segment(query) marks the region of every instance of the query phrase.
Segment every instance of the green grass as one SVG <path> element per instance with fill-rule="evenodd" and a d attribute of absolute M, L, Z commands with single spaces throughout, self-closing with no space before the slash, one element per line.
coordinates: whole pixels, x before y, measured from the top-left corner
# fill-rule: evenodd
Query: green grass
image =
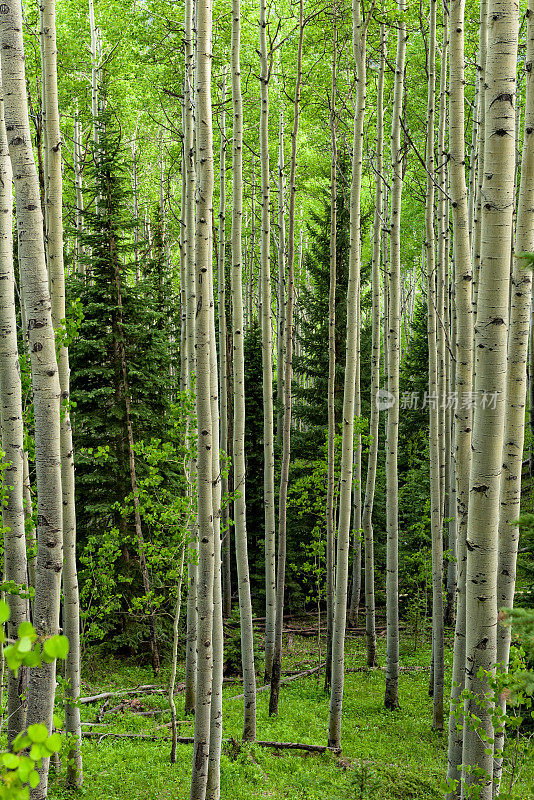
<path fill-rule="evenodd" d="M 343 713 L 343 756 L 269 750 L 253 745 L 241 746 L 242 700 L 230 699 L 241 692 L 240 684 L 224 686 L 224 737 L 231 740 L 225 745 L 221 763 L 221 797 L 226 800 L 261 800 L 265 798 L 302 800 L 431 800 L 442 797 L 440 785 L 446 770 L 446 736 L 431 731 L 432 702 L 428 695 L 428 645 L 414 652 L 409 642 L 403 646 L 402 667 L 414 670 L 401 672 L 400 693 L 401 711 L 388 713 L 383 707 L 385 673 L 381 670 L 346 673 Z M 167 711 L 152 719 L 127 711 L 105 716 L 111 731 L 153 733 L 163 736 L 159 741 L 104 739 L 100 742 L 83 740 L 84 776 L 83 796 L 89 800 L 108 800 L 125 797 L 131 800 L 163 800 L 188 797 L 192 754 L 191 745 L 179 745 L 177 765 L 170 765 L 168 732 L 154 729 L 170 719 Z M 326 744 L 329 700 L 316 676 L 296 680 L 281 689 L 278 718 L 268 717 L 268 691 L 258 694 L 257 731 L 258 739 Z M 84 693 L 153 682 L 151 671 L 129 663 L 107 660 L 87 665 Z M 316 663 L 315 641 L 295 636 L 283 662 L 284 669 L 303 669 Z M 515 787 L 512 800 L 526 800 L 534 795 L 534 750 L 531 746 L 521 780 Z M 363 639 L 348 639 L 346 668 L 364 666 Z M 63 788 L 61 775 L 51 777 L 50 800 L 65 800 L 73 795 Z M 166 702 L 162 695 L 146 695 L 141 698 L 144 708 L 165 708 Z M 94 720 L 100 705 L 83 706 L 84 721 Z M 192 721 L 182 723 L 180 735 L 192 735 Z M 178 717 L 183 719 L 183 698 L 177 697 Z M 384 665 L 383 640 L 380 647 L 381 661 Z M 450 668 L 450 653 L 446 656 Z"/>

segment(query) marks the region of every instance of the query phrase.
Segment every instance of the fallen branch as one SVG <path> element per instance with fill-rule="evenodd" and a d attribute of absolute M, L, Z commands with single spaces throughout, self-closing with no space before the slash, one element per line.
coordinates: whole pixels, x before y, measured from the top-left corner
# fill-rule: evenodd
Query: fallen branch
<path fill-rule="evenodd" d="M 301 677 L 305 677 L 315 673 L 324 667 L 324 664 L 323 664 L 291 676 L 284 678 L 280 680 L 280 684 L 284 684 L 297 679 Z M 256 693 L 262 692 L 270 689 L 270 683 L 261 687 L 257 688 Z M 229 700 L 240 699 L 244 699 L 244 693 L 239 695 L 230 697 Z"/>
<path fill-rule="evenodd" d="M 135 688 L 106 692 L 91 696 L 78 698 L 78 704 L 87 704 L 96 702 L 123 695 L 129 695 L 145 693 L 151 693 L 155 694 L 162 693 L 167 693 L 167 688 L 156 685 L 141 685 Z M 185 684 L 178 684 L 175 689 L 175 693 L 185 690 Z"/>
<path fill-rule="evenodd" d="M 338 751 L 323 745 L 318 745 L 299 743 L 287 742 L 263 741 L 259 740 L 253 743 L 261 747 L 276 749 L 280 749 L 298 750 L 315 753 L 324 753 L 330 750 L 337 753 Z M 97 738 L 99 744 L 104 738 L 137 739 L 149 740 L 153 741 L 166 740 L 168 737 L 144 734 L 126 733 L 104 733 L 88 731 L 82 731 L 82 737 L 87 738 Z M 181 744 L 190 744 L 194 743 L 194 737 L 178 737 L 177 742 Z"/>

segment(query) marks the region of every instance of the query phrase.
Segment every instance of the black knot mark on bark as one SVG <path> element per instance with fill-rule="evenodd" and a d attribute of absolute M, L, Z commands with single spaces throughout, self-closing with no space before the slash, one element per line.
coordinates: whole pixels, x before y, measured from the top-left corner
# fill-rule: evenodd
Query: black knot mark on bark
<path fill-rule="evenodd" d="M 505 323 L 503 319 L 499 317 L 495 317 L 497 318 L 492 319 L 490 323 L 490 324 L 499 325 L 504 325 Z"/>
<path fill-rule="evenodd" d="M 16 137 L 12 139 L 11 144 L 14 146 L 24 144 L 24 139 L 20 137 Z"/>
<path fill-rule="evenodd" d="M 53 548 L 57 546 L 58 542 L 57 537 L 50 536 L 46 541 L 46 546 L 50 548 Z"/>
<path fill-rule="evenodd" d="M 507 135 L 508 133 L 508 131 L 504 129 L 498 129 L 495 131 L 495 135 L 501 137 L 503 137 Z"/>
<path fill-rule="evenodd" d="M 484 651 L 487 649 L 488 643 L 488 638 L 486 637 L 480 641 L 477 645 L 477 649 L 480 650 Z M 478 598 L 481 599 L 483 598 Z"/>
<path fill-rule="evenodd" d="M 209 433 L 209 431 L 207 430 L 202 430 L 201 435 L 203 436 L 207 436 Z"/>
<path fill-rule="evenodd" d="M 34 204 L 31 204 L 26 207 L 27 212 L 28 211 L 33 211 L 37 210 L 38 206 Z"/>
<path fill-rule="evenodd" d="M 47 526 L 50 524 L 44 515 L 38 515 L 37 520 L 38 527 L 39 526 Z"/>
<path fill-rule="evenodd" d="M 474 492 L 481 493 L 485 493 L 489 490 L 489 486 L 482 484 L 483 485 L 473 486 L 472 491 Z"/>
<path fill-rule="evenodd" d="M 5 14 L 9 13 L 10 9 L 10 8 L 7 4 L 3 3 L 1 4 L 0 5 L 0 14 Z"/>
<path fill-rule="evenodd" d="M 51 560 L 50 560 L 46 562 L 45 567 L 47 569 L 53 570 L 55 572 L 59 574 L 61 572 L 62 568 L 62 564 L 59 562 Z"/>
<path fill-rule="evenodd" d="M 29 331 L 45 327 L 45 323 L 39 320 L 33 319 L 29 319 L 28 322 L 28 329 Z"/>
<path fill-rule="evenodd" d="M 42 351 L 43 347 L 42 343 L 38 342 L 35 342 L 32 348 L 32 352 L 38 352 Z"/>
<path fill-rule="evenodd" d="M 467 549 L 469 552 L 473 552 L 475 550 L 475 546 L 467 539 L 466 540 L 466 545 Z"/>

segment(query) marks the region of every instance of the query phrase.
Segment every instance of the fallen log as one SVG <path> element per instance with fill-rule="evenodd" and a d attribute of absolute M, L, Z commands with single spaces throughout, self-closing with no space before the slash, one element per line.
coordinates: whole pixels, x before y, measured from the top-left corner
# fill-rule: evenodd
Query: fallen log
<path fill-rule="evenodd" d="M 303 743 L 266 741 L 258 740 L 253 743 L 261 747 L 283 750 L 281 749 L 297 750 L 321 754 L 330 751 L 337 753 L 341 751 L 322 745 L 316 745 Z M 82 731 L 82 737 L 87 738 L 97 738 L 99 744 L 104 738 L 137 739 L 156 741 L 169 739 L 165 736 L 158 736 L 146 734 L 101 732 L 86 731 Z M 194 737 L 178 737 L 177 742 L 181 744 L 190 744 L 194 743 Z"/>

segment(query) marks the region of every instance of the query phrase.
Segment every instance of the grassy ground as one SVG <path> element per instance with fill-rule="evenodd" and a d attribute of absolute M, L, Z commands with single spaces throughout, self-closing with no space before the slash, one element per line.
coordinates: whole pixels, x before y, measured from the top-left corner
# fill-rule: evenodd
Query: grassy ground
<path fill-rule="evenodd" d="M 428 645 L 415 650 L 409 640 L 401 654 L 402 671 L 400 687 L 401 711 L 387 713 L 383 707 L 385 676 L 384 670 L 347 672 L 343 710 L 343 752 L 341 757 L 269 750 L 254 746 L 239 746 L 242 721 L 242 700 L 232 698 L 241 692 L 240 684 L 224 686 L 224 737 L 228 739 L 221 762 L 221 795 L 224 800 L 258 800 L 263 798 L 301 800 L 412 800 L 442 798 L 440 784 L 444 776 L 446 759 L 446 738 L 431 731 L 431 700 L 428 696 Z M 154 717 L 140 716 L 135 706 L 103 717 L 107 727 L 93 730 L 153 734 L 162 738 L 155 741 L 118 739 L 84 740 L 84 797 L 88 800 L 108 800 L 125 797 L 131 800 L 163 800 L 188 797 L 192 754 L 192 745 L 179 745 L 177 765 L 169 764 L 169 730 L 159 727 L 170 718 L 167 710 Z M 258 694 L 258 739 L 325 744 L 328 725 L 328 698 L 316 676 L 296 680 L 281 688 L 279 716 L 274 719 L 268 717 L 268 691 Z M 137 667 L 133 662 L 107 660 L 85 664 L 84 694 L 154 682 L 150 670 Z M 295 635 L 287 643 L 283 669 L 304 669 L 317 663 L 316 641 Z M 534 747 L 521 756 L 525 766 L 511 796 L 515 800 L 534 798 Z M 346 665 L 348 670 L 364 667 L 363 638 L 348 639 Z M 51 778 L 50 800 L 73 798 L 63 787 L 61 775 Z M 166 709 L 166 700 L 161 694 L 141 696 L 142 709 Z M 101 704 L 83 706 L 83 721 L 94 721 Z M 182 723 L 180 735 L 192 735 L 192 720 Z M 178 717 L 183 719 L 183 699 L 177 697 Z M 384 664 L 384 640 L 380 641 L 380 662 Z M 450 683 L 450 656 L 447 652 L 448 671 L 446 683 Z"/>

